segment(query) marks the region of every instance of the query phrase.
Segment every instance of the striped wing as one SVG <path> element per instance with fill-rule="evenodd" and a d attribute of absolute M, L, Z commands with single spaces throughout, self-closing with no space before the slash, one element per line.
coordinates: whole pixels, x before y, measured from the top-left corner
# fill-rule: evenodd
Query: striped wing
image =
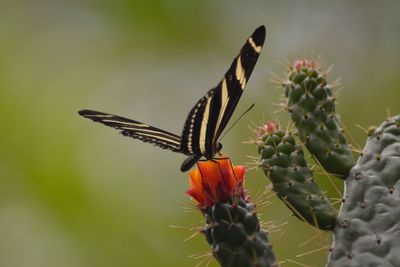
<path fill-rule="evenodd" d="M 264 26 L 260 26 L 247 40 L 237 57 L 236 57 L 220 83 L 197 102 L 190 112 L 184 126 L 182 137 L 182 150 L 190 154 L 199 155 L 213 155 L 215 145 L 219 137 L 226 126 L 234 111 L 256 63 L 264 43 L 266 30 Z"/>
<path fill-rule="evenodd" d="M 181 146 L 181 139 L 179 136 L 146 124 L 136 121 L 118 116 L 101 112 L 90 110 L 82 110 L 78 113 L 84 117 L 111 127 L 116 129 L 121 130 L 121 134 L 158 146 L 164 149 L 171 150 L 175 152 L 181 152 L 180 148 Z"/>

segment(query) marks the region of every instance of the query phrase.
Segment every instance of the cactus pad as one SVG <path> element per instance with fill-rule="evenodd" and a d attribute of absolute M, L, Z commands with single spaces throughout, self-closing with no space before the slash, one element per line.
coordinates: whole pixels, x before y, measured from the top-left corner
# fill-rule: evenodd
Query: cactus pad
<path fill-rule="evenodd" d="M 323 230 L 332 230 L 336 219 L 336 211 L 329 200 L 324 195 L 318 186 L 314 181 L 312 171 L 309 169 L 301 147 L 297 145 L 295 139 L 291 133 L 286 133 L 278 128 L 274 123 L 267 123 L 265 126 L 260 128 L 258 137 L 257 146 L 260 157 L 260 164 L 266 174 L 272 182 L 273 188 L 277 195 L 294 213 L 299 218 Z"/>
<path fill-rule="evenodd" d="M 349 267 L 376 266 L 400 266 L 400 175 L 400 115 L 387 120 L 378 128 L 370 134 L 362 154 L 346 180 L 345 195 L 335 228 L 335 239 L 330 255 L 328 267 L 344 266 Z"/>
<path fill-rule="evenodd" d="M 207 208 L 204 212 L 206 219 L 206 226 L 204 230 L 204 234 L 208 243 L 212 246 L 212 250 L 215 257 L 223 267 L 257 267 L 278 266 L 268 240 L 267 234 L 260 227 L 259 219 L 256 214 L 255 207 L 241 198 L 232 201 L 221 203 L 217 203 L 212 207 Z"/>
<path fill-rule="evenodd" d="M 298 60 L 290 70 L 288 74 L 288 79 L 283 84 L 285 91 L 285 96 L 288 98 L 286 106 L 297 129 L 301 140 L 304 142 L 307 148 L 327 172 L 331 173 L 343 178 L 347 175 L 349 171 L 354 164 L 354 158 L 341 129 L 339 118 L 335 112 L 335 98 L 332 93 L 332 89 L 325 78 L 325 74 L 321 72 L 318 61 Z"/>

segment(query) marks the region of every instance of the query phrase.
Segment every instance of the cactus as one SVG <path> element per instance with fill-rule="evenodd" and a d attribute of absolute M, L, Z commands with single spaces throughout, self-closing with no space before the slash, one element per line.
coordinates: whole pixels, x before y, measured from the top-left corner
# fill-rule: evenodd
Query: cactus
<path fill-rule="evenodd" d="M 330 260 L 328 266 L 400 266 L 400 227 L 399 223 L 400 211 L 400 115 L 387 120 L 374 132 L 370 135 L 363 151 L 356 164 L 352 169 L 346 181 L 345 197 L 338 218 L 338 222 L 334 230 L 335 239 L 330 255 Z"/>
<path fill-rule="evenodd" d="M 254 205 L 246 202 L 243 198 L 239 198 L 233 201 L 223 202 L 217 202 L 214 206 L 207 208 L 204 212 L 206 219 L 206 225 L 204 230 L 204 234 L 208 243 L 212 246 L 213 252 L 215 256 L 222 266 L 238 267 L 251 266 L 257 267 L 260 266 L 275 266 L 275 257 L 270 247 L 268 238 L 266 232 L 260 229 L 259 221 L 255 211 Z"/>
<path fill-rule="evenodd" d="M 324 230 L 333 230 L 334 242 L 330 250 L 327 267 L 400 266 L 400 222 L 400 119 L 400 115 L 388 119 L 378 128 L 371 128 L 367 131 L 369 136 L 365 147 L 356 163 L 341 129 L 339 118 L 335 112 L 334 97 L 318 62 L 313 60 L 298 60 L 290 68 L 287 79 L 281 82 L 284 88 L 287 99 L 285 106 L 290 113 L 299 137 L 313 157 L 325 171 L 339 178 L 345 178 L 345 191 L 339 215 L 335 218 L 331 204 L 327 199 L 317 197 L 323 195 L 317 184 L 310 182 L 312 175 L 300 147 L 291 133 L 278 130 L 274 124 L 268 123 L 259 129 L 256 143 L 260 159 L 259 164 L 270 179 L 278 197 L 284 200 L 285 204 L 300 218 L 312 224 L 310 213 L 316 218 L 313 225 Z M 310 198 L 318 201 L 311 204 Z"/>
<path fill-rule="evenodd" d="M 312 172 L 308 167 L 301 147 L 296 144 L 296 140 L 290 132 L 286 133 L 278 128 L 274 123 L 269 123 L 258 130 L 258 138 L 257 143 L 258 151 L 262 168 L 271 181 L 275 192 L 293 212 L 299 218 L 323 230 L 332 230 L 336 219 L 336 212 L 330 201 L 324 195 L 314 180 Z"/>
<path fill-rule="evenodd" d="M 331 173 L 343 178 L 347 175 L 354 163 L 354 158 L 343 134 L 339 118 L 335 112 L 335 98 L 332 93 L 332 86 L 328 84 L 324 73 L 321 71 L 319 62 L 315 60 L 298 60 L 289 71 L 287 80 L 283 82 L 287 99 L 286 108 L 291 114 L 291 117 L 298 131 L 300 138 L 307 148 L 327 172 Z"/>
<path fill-rule="evenodd" d="M 233 167 L 228 159 L 222 159 L 215 161 L 201 161 L 196 164 L 198 168 L 190 172 L 190 184 L 191 188 L 187 192 L 195 201 L 199 209 L 205 217 L 206 223 L 203 233 L 207 241 L 211 245 L 213 255 L 223 267 L 275 267 L 279 266 L 275 259 L 275 257 L 268 240 L 267 233 L 261 229 L 255 206 L 251 203 L 246 191 L 243 187 L 245 168 L 242 166 Z"/>

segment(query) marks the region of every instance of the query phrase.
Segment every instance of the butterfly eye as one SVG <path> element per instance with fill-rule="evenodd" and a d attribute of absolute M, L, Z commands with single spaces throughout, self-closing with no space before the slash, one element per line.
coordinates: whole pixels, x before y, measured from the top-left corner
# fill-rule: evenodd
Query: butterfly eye
<path fill-rule="evenodd" d="M 221 143 L 217 143 L 216 146 L 216 153 L 221 151 L 223 146 L 222 145 Z"/>

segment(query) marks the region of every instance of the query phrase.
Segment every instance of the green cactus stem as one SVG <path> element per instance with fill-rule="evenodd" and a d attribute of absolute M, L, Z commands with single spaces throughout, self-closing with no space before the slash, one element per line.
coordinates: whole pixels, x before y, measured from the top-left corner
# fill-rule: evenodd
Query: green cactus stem
<path fill-rule="evenodd" d="M 206 224 L 203 233 L 207 241 L 211 246 L 213 254 L 222 267 L 279 267 L 265 231 L 261 229 L 260 224 L 255 207 L 250 201 L 246 191 L 243 186 L 245 171 L 245 166 L 239 166 L 233 167 L 228 159 L 220 159 L 215 161 L 198 161 L 196 169 L 189 172 L 191 188 L 186 193 L 193 198 L 206 220 Z"/>
<path fill-rule="evenodd" d="M 346 180 L 344 199 L 342 204 L 334 231 L 335 235 L 334 242 L 330 253 L 328 267 L 340 266 L 353 267 L 376 266 L 400 266 L 400 145 L 400 115 L 386 120 L 378 129 L 369 132 L 369 137 L 361 155 Z"/>
<path fill-rule="evenodd" d="M 310 152 L 328 173 L 336 175 L 340 177 L 345 178 L 355 162 L 342 130 L 340 121 L 335 111 L 335 98 L 332 93 L 332 89 L 321 70 L 317 61 L 299 60 L 289 69 L 287 81 L 282 82 L 287 100 L 286 108 L 291 113 L 291 117 L 298 131 L 301 140 Z"/>
<path fill-rule="evenodd" d="M 206 219 L 206 224 L 204 232 L 207 242 L 211 245 L 213 253 L 221 266 L 238 267 L 243 267 L 278 266 L 275 261 L 275 257 L 272 251 L 266 232 L 261 229 L 254 205 L 245 201 L 242 197 L 232 201 L 216 203 L 214 206 L 207 208 L 204 212 Z"/>
<path fill-rule="evenodd" d="M 301 146 L 296 145 L 296 141 L 291 133 L 286 133 L 278 128 L 274 123 L 268 123 L 264 126 L 259 128 L 257 143 L 257 148 L 260 155 L 260 165 L 273 184 L 273 190 L 277 195 L 293 212 L 298 218 L 322 230 L 332 230 L 336 219 L 336 211 L 330 201 L 324 195 L 314 180 L 312 171 L 309 168 L 305 159 Z"/>

